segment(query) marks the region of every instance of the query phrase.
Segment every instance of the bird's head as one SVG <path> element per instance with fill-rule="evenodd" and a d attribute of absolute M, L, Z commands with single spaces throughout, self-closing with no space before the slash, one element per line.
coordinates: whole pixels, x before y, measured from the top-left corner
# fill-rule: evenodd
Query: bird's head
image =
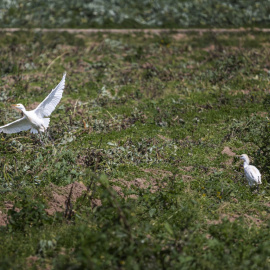
<path fill-rule="evenodd" d="M 13 104 L 12 106 L 16 108 L 21 110 L 25 110 L 25 107 L 21 104 Z"/>
<path fill-rule="evenodd" d="M 247 155 L 246 154 L 242 154 L 240 157 L 240 159 L 244 160 L 245 162 L 249 163 L 249 159 Z"/>

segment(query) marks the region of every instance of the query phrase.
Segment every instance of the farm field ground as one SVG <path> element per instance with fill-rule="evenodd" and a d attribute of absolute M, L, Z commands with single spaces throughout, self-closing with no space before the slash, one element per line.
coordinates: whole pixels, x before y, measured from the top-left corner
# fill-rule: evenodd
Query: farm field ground
<path fill-rule="evenodd" d="M 1 33 L 0 40 L 0 126 L 22 117 L 10 107 L 14 103 L 23 103 L 27 109 L 35 108 L 61 80 L 63 72 L 67 72 L 66 85 L 61 102 L 52 115 L 49 130 L 52 140 L 43 135 L 44 147 L 40 143 L 38 137 L 26 132 L 8 135 L 0 133 L 0 240 L 0 269 L 229 269 L 268 269 L 270 262 L 270 235 L 269 230 L 270 180 L 270 122 L 269 118 L 270 38 L 268 34 L 259 32 L 235 33 L 165 33 L 161 34 L 141 33 L 118 34 L 106 33 L 83 34 L 23 32 Z M 262 183 L 259 192 L 250 189 L 244 177 L 243 166 L 237 155 L 247 153 L 262 173 Z"/>

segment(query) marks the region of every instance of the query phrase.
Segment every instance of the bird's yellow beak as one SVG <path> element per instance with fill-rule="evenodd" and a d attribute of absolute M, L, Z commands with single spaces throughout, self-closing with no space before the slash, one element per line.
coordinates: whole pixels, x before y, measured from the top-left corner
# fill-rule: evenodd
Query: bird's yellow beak
<path fill-rule="evenodd" d="M 13 104 L 10 106 L 17 107 L 17 104 Z"/>

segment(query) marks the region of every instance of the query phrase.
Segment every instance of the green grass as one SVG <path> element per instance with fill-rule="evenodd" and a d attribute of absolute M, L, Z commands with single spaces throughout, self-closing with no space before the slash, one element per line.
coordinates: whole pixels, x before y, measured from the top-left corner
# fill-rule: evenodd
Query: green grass
<path fill-rule="evenodd" d="M 36 102 L 40 102 L 61 79 L 63 72 L 67 70 L 66 87 L 61 102 L 52 115 L 49 131 L 53 139 L 44 138 L 45 146 L 41 146 L 37 137 L 25 132 L 10 135 L 0 134 L 0 206 L 3 215 L 8 210 L 7 203 L 18 207 L 8 211 L 9 225 L 0 228 L 0 269 L 205 269 L 269 269 L 269 204 L 270 192 L 268 183 L 270 175 L 269 160 L 270 156 L 269 139 L 269 58 L 270 48 L 267 34 L 258 33 L 202 35 L 186 34 L 179 39 L 175 33 L 160 36 L 139 34 L 131 35 L 103 34 L 79 35 L 47 33 L 19 32 L 2 34 L 0 38 L 0 89 L 0 124 L 3 125 L 20 117 L 19 113 L 11 109 L 10 104 L 21 102 L 28 108 Z M 70 216 L 59 212 L 49 216 L 44 210 L 50 206 L 58 186 L 63 187 L 75 182 L 81 182 L 90 189 L 72 204 Z M 236 155 L 247 153 L 261 172 L 263 182 L 259 193 L 251 192 L 244 177 L 243 167 L 238 157 L 221 154 L 225 147 L 229 147 Z"/>

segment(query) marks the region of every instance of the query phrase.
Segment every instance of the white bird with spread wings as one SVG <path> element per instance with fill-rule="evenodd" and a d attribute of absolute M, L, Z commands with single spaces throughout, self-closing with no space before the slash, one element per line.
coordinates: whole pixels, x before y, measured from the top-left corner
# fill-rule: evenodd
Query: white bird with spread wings
<path fill-rule="evenodd" d="M 0 127 L 0 132 L 9 133 L 16 133 L 22 131 L 26 131 L 30 129 L 30 132 L 35 134 L 36 133 L 44 132 L 49 126 L 50 118 L 45 118 L 50 116 L 60 101 L 62 97 L 63 92 L 65 85 L 65 80 L 66 74 L 65 72 L 62 79 L 60 82 L 42 102 L 38 106 L 36 109 L 30 111 L 26 111 L 25 107 L 21 104 L 17 104 L 13 105 L 15 107 L 19 109 L 23 112 L 24 116 L 20 119 L 6 125 Z"/>

